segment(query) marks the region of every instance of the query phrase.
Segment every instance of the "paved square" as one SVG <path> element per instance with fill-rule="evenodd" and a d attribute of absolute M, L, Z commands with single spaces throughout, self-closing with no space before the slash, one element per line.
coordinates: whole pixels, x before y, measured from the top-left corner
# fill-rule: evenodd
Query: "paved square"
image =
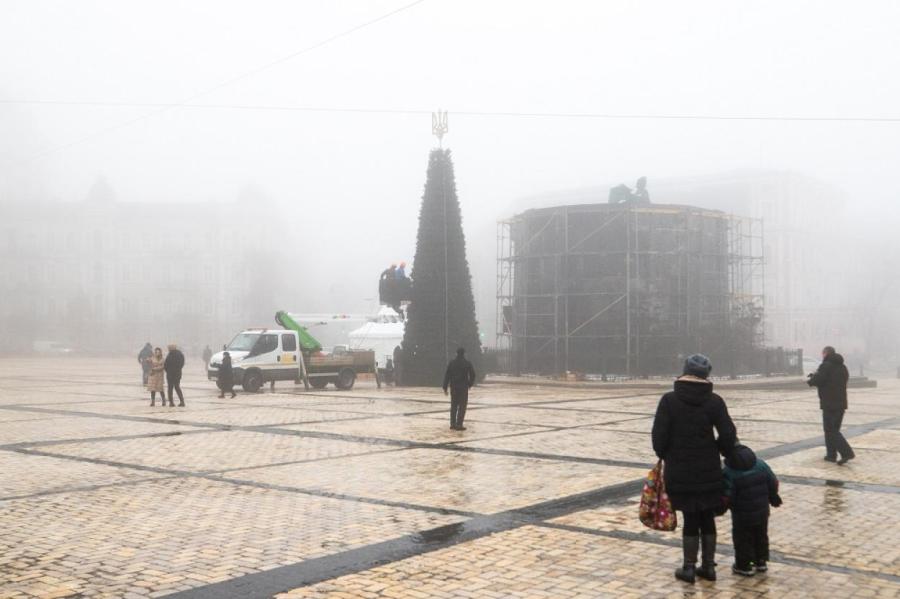
<path fill-rule="evenodd" d="M 782 480 L 783 507 L 773 512 L 771 531 L 773 559 L 769 573 L 748 580 L 730 575 L 730 521 L 719 519 L 719 581 L 687 587 L 671 575 L 680 558 L 680 534 L 651 532 L 636 520 L 640 481 L 653 461 L 648 431 L 661 390 L 639 385 L 583 386 L 488 384 L 473 390 L 465 433 L 448 429 L 448 401 L 438 390 L 382 388 L 364 380 L 351 392 L 328 390 L 306 393 L 282 383 L 275 391 L 224 400 L 190 363 L 184 380 L 187 408 L 151 407 L 131 360 L 65 359 L 0 359 L 0 597 L 210 597 L 398 598 L 795 597 L 900 597 L 900 383 L 886 379 L 875 389 L 853 389 L 844 428 L 860 457 L 845 467 L 823 463 L 819 406 L 812 391 L 755 391 L 725 383 L 720 386 L 741 438 L 767 459 Z"/>

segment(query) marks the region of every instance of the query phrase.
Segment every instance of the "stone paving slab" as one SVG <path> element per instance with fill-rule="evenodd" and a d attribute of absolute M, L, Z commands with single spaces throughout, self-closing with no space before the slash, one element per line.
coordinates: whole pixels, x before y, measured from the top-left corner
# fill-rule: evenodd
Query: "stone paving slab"
<path fill-rule="evenodd" d="M 430 418 L 411 416 L 388 416 L 362 420 L 331 421 L 323 423 L 290 425 L 279 427 L 287 430 L 328 432 L 343 435 L 436 443 L 459 442 L 473 438 L 492 437 L 546 430 L 541 427 L 518 424 L 506 424 L 493 422 L 469 421 L 467 417 L 466 431 L 457 431 L 449 429 L 449 408 L 446 419 Z"/>
<path fill-rule="evenodd" d="M 101 418 L 81 417 L 66 417 L 44 420 L 10 421 L 0 422 L 0 445 L 23 443 L 32 443 L 65 439 L 93 438 L 103 436 L 114 436 L 182 432 L 192 429 L 183 426 L 150 422 L 118 421 Z M 42 415 L 31 412 L 18 412 L 22 414 Z"/>
<path fill-rule="evenodd" d="M 44 597 L 59 589 L 70 589 L 84 597 L 122 597 L 128 592 L 163 593 L 206 584 L 360 546 L 394 535 L 428 528 L 456 521 L 458 517 L 228 484 L 211 481 L 180 478 L 97 490 L 87 495 L 79 493 L 7 502 L 0 513 L 0 572 L 4 573 L 0 594 L 5 597 Z"/>
<path fill-rule="evenodd" d="M 508 423 L 526 425 L 539 424 L 543 426 L 556 427 L 586 426 L 592 424 L 605 424 L 635 418 L 632 416 L 613 413 L 603 413 L 585 410 L 559 410 L 537 407 L 520 407 L 480 408 L 476 407 L 467 411 L 466 421 L 475 421 Z M 444 415 L 445 419 L 450 416 Z"/>
<path fill-rule="evenodd" d="M 896 541 L 896 534 L 892 527 L 883 527 L 900 509 L 900 494 L 884 494 L 823 485 L 814 486 L 782 483 L 780 493 L 785 505 L 772 511 L 769 525 L 771 549 L 786 557 L 799 559 L 814 564 L 835 564 L 863 571 L 878 572 L 897 576 L 900 583 L 900 545 Z M 649 543 L 679 545 L 680 529 L 672 533 L 648 530 L 637 520 L 638 502 L 636 498 L 624 505 L 607 506 L 581 511 L 555 519 L 551 523 L 610 533 L 626 532 L 635 537 L 645 538 Z M 730 512 L 717 520 L 719 564 L 727 566 L 733 562 Z"/>
<path fill-rule="evenodd" d="M 536 452 L 566 456 L 573 456 L 632 462 L 647 463 L 647 470 L 658 460 L 652 450 L 650 436 L 616 431 L 600 430 L 596 428 L 580 428 L 556 431 L 542 432 L 524 436 L 465 442 L 466 446 L 517 451 Z"/>
<path fill-rule="evenodd" d="M 823 462 L 824 447 L 806 450 L 771 460 L 767 460 L 776 473 L 798 476 L 826 478 L 824 479 L 883 485 L 890 485 L 900 487 L 900 453 L 879 451 L 874 457 L 870 453 L 865 460 L 861 458 L 863 451 L 857 452 L 860 457 L 844 466 Z M 848 441 L 853 445 L 855 438 Z"/>
<path fill-rule="evenodd" d="M 49 450 L 56 454 L 96 460 L 109 460 L 126 464 L 181 471 L 196 472 L 235 470 L 288 462 L 316 460 L 369 452 L 375 449 L 370 445 L 348 441 L 304 438 L 298 436 L 266 434 L 262 432 L 224 431 L 209 430 L 195 434 L 166 438 L 162 440 L 144 438 L 105 442 L 77 443 L 54 446 Z"/>
<path fill-rule="evenodd" d="M 716 583 L 702 582 L 692 588 L 673 584 L 672 572 L 680 556 L 680 549 L 639 542 L 529 526 L 325 582 L 279 595 L 283 598 L 348 599 L 408 598 L 570 598 L 575 599 L 600 598 L 763 597 L 900 597 L 900 583 L 869 577 L 864 574 L 846 574 L 773 563 L 768 574 L 748 579 L 734 576 L 724 571 Z"/>
<path fill-rule="evenodd" d="M 553 461 L 432 449 L 411 449 L 406 451 L 350 458 L 323 463 L 309 463 L 231 472 L 230 477 L 266 483 L 290 485 L 333 493 L 361 496 L 483 513 L 490 513 L 524 506 L 563 495 L 578 493 L 645 474 L 642 470 L 585 464 L 561 464 Z"/>
<path fill-rule="evenodd" d="M 0 501 L 8 498 L 41 493 L 53 493 L 73 487 L 82 487 L 94 485 L 115 484 L 158 478 L 164 475 L 158 473 L 135 471 L 88 463 L 79 463 L 64 459 L 3 451 L 0 451 Z"/>
<path fill-rule="evenodd" d="M 677 533 L 653 533 L 643 528 L 636 518 L 639 483 L 654 460 L 648 437 L 660 390 L 488 384 L 472 391 L 467 432 L 447 430 L 448 402 L 438 388 L 376 388 L 373 381 L 361 380 L 353 391 L 302 392 L 302 387 L 280 383 L 275 390 L 221 401 L 191 356 L 184 384 L 188 408 L 150 408 L 133 359 L 55 359 L 53 377 L 44 376 L 46 360 L 0 359 L 0 433 L 34 446 L 32 450 L 0 445 L 0 573 L 0 597 L 144 597 L 180 593 L 179 598 L 234 596 L 225 588 L 264 598 L 282 591 L 303 597 L 707 597 L 900 596 L 896 529 L 900 484 L 895 454 L 900 426 L 900 384 L 852 391 L 847 421 L 860 457 L 843 468 L 821 461 L 821 414 L 813 391 L 723 390 L 742 440 L 783 457 L 769 460 L 783 480 L 784 506 L 772 515 L 774 561 L 769 575 L 745 581 L 728 574 L 729 518 L 720 519 L 722 579 L 688 588 L 671 577 L 680 556 Z M 292 591 L 309 572 L 316 581 Z M 50 411 L 21 411 L 24 403 Z"/>

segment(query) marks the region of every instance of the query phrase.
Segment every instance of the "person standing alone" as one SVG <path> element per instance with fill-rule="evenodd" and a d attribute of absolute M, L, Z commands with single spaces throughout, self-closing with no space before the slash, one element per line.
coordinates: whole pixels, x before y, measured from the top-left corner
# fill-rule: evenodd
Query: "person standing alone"
<path fill-rule="evenodd" d="M 465 358 L 465 348 L 459 348 L 455 359 L 450 361 L 447 367 L 443 383 L 443 389 L 445 396 L 450 391 L 451 401 L 450 418 L 451 422 L 450 429 L 461 431 L 467 429 L 463 426 L 468 400 L 468 391 L 474 384 L 476 380 L 476 374 L 472 363 Z"/>
<path fill-rule="evenodd" d="M 220 393 L 219 398 L 224 398 L 224 393 L 229 392 L 233 399 L 236 395 L 233 389 L 234 383 L 232 361 L 229 352 L 225 351 L 223 354 L 222 362 L 218 370 L 218 376 L 217 383 L 220 389 Z"/>
<path fill-rule="evenodd" d="M 203 372 L 206 373 L 209 363 L 212 357 L 213 353 L 209 345 L 206 345 L 202 353 L 203 367 Z"/>
<path fill-rule="evenodd" d="M 826 449 L 825 460 L 842 465 L 856 457 L 854 452 L 845 438 L 840 431 L 845 412 L 848 408 L 847 389 L 849 373 L 844 363 L 844 358 L 836 352 L 835 347 L 827 346 L 822 350 L 822 362 L 815 373 L 809 376 L 808 385 L 817 388 L 818 395 L 823 416 L 823 425 Z"/>
<path fill-rule="evenodd" d="M 138 354 L 137 359 L 142 368 L 142 381 L 144 385 L 148 385 L 148 380 L 150 373 L 150 361 L 153 356 L 153 349 L 151 344 L 148 341 Z"/>
<path fill-rule="evenodd" d="M 152 353 L 151 357 L 147 361 L 149 372 L 147 387 L 151 395 L 151 407 L 155 407 L 155 394 L 159 393 L 161 400 L 161 404 L 164 408 L 166 404 L 166 397 L 164 391 L 164 360 L 161 349 L 158 346 Z"/>
<path fill-rule="evenodd" d="M 180 386 L 185 360 L 183 353 L 177 349 L 176 344 L 169 344 L 167 354 L 164 365 L 168 389 L 169 406 L 173 406 L 173 389 L 179 397 L 179 407 L 185 407 L 183 394 Z"/>

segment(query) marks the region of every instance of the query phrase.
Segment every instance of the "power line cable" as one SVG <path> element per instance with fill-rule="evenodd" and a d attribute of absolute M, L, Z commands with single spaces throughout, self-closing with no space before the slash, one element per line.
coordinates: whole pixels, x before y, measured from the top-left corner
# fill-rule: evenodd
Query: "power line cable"
<path fill-rule="evenodd" d="M 555 111 L 551 112 L 516 111 L 466 110 L 450 111 L 456 116 L 525 118 L 557 118 L 627 120 L 687 120 L 710 121 L 764 121 L 787 122 L 846 122 L 895 123 L 900 122 L 900 117 L 875 117 L 853 116 L 842 117 L 781 115 L 720 115 L 698 114 L 634 113 L 600 113 Z M 0 100 L 0 105 L 32 105 L 137 108 L 156 108 L 160 110 L 183 109 L 314 112 L 415 115 L 431 114 L 432 110 L 424 109 L 345 107 L 328 107 L 285 105 L 186 103 L 191 100 L 175 103 L 40 100 Z"/>
<path fill-rule="evenodd" d="M 179 102 L 170 104 L 157 104 L 155 110 L 140 116 L 99 130 L 75 140 L 52 148 L 28 158 L 24 162 L 30 162 L 89 141 L 106 134 L 129 126 L 167 111 L 178 107 L 182 107 L 195 100 L 206 96 L 225 87 L 258 74 L 280 64 L 344 38 L 425 2 L 427 0 L 415 0 L 374 18 L 342 31 L 320 41 L 226 80 L 193 95 Z M 7 101 L 3 103 L 14 103 Z"/>

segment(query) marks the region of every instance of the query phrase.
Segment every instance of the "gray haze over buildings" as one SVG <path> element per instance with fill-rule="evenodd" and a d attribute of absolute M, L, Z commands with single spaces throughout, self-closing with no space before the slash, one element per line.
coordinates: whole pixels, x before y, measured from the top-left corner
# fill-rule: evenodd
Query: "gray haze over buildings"
<path fill-rule="evenodd" d="M 428 149 L 434 146 L 429 111 L 448 109 L 451 129 L 443 144 L 453 150 L 479 319 L 488 345 L 495 331 L 496 221 L 531 207 L 605 200 L 609 186 L 647 175 L 653 202 L 693 204 L 766 219 L 768 342 L 814 349 L 828 343 L 846 347 L 851 360 L 897 364 L 900 311 L 900 184 L 895 174 L 900 136 L 900 43 L 896 34 L 900 5 L 894 2 L 490 2 L 426 0 L 407 7 L 409 0 L 336 2 L 72 2 L 35 0 L 0 4 L 0 263 L 3 336 L 76 339 L 116 349 L 177 340 L 193 345 L 224 342 L 238 327 L 270 325 L 275 308 L 301 312 L 364 312 L 374 310 L 378 273 L 391 262 L 412 261 Z"/>

